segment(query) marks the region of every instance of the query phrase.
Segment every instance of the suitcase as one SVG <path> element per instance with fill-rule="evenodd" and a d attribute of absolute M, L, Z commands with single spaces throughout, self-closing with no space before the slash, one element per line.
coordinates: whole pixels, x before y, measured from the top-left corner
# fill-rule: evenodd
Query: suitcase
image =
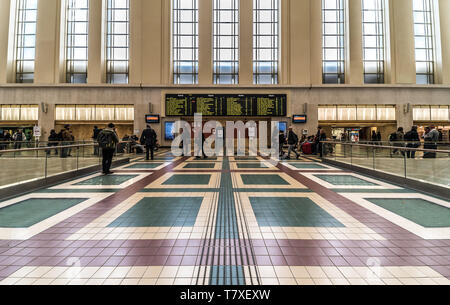
<path fill-rule="evenodd" d="M 312 144 L 310 143 L 304 143 L 302 146 L 302 150 L 303 154 L 310 155 L 312 154 Z"/>

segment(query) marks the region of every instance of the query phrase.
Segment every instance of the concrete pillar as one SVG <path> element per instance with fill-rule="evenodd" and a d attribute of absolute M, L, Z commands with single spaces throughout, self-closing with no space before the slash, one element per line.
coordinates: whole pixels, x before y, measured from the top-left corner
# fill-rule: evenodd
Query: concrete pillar
<path fill-rule="evenodd" d="M 41 136 L 40 140 L 43 141 L 47 141 L 50 134 L 50 131 L 55 128 L 55 104 L 53 103 L 48 103 L 47 106 L 47 112 L 44 112 L 40 104 L 39 107 L 38 126 L 41 127 Z"/>
<path fill-rule="evenodd" d="M 88 43 L 89 47 L 88 52 L 88 84 L 99 84 L 104 83 L 106 78 L 104 60 L 105 56 L 104 45 L 104 35 L 103 18 L 104 14 L 103 9 L 103 0 L 89 0 L 89 34 Z"/>
<path fill-rule="evenodd" d="M 142 71 L 141 67 L 142 63 L 141 53 L 142 43 L 142 0 L 130 0 L 130 51 L 129 74 L 129 84 L 142 84 Z"/>
<path fill-rule="evenodd" d="M 246 85 L 253 84 L 253 1 L 241 1 L 240 2 L 239 12 L 240 16 L 239 45 L 240 46 L 239 53 L 239 84 Z"/>
<path fill-rule="evenodd" d="M 290 84 L 297 85 L 307 85 L 311 84 L 311 65 L 310 61 L 311 53 L 311 33 L 310 4 L 311 0 L 291 0 L 288 13 L 290 22 L 289 25 L 290 29 L 289 34 L 284 35 L 284 37 L 290 41 L 289 52 L 289 64 Z M 281 36 L 283 37 L 283 32 Z"/>
<path fill-rule="evenodd" d="M 450 0 L 439 0 L 440 27 L 441 45 L 442 51 L 441 49 L 442 59 L 442 83 L 450 86 Z"/>
<path fill-rule="evenodd" d="M 212 21 L 213 16 L 212 12 L 213 4 L 211 0 L 199 0 L 199 84 L 207 85 L 212 84 L 212 44 L 212 28 L 213 30 Z M 253 2 L 251 1 L 244 1 L 247 2 Z"/>
<path fill-rule="evenodd" d="M 8 48 L 9 44 L 10 16 L 10 8 L 11 0 L 2 0 L 0 3 L 0 84 L 6 83 L 8 78 Z"/>
<path fill-rule="evenodd" d="M 316 0 L 310 0 L 310 76 L 311 80 L 310 81 L 312 85 L 318 85 L 322 84 L 322 57 L 323 59 L 322 40 L 323 31 L 322 28 L 322 1 Z"/>
<path fill-rule="evenodd" d="M 362 36 L 362 0 L 349 0 L 348 4 L 349 4 L 348 16 L 349 20 L 348 24 L 349 34 L 348 33 L 349 41 L 349 56 L 346 83 L 360 85 L 364 83 L 364 74 L 363 59 Z"/>
<path fill-rule="evenodd" d="M 397 128 L 398 127 L 403 127 L 405 131 L 405 132 L 410 130 L 410 129 L 413 125 L 414 121 L 413 120 L 413 110 L 411 105 L 408 110 L 407 103 L 398 103 L 396 107 Z"/>
<path fill-rule="evenodd" d="M 391 34 L 390 40 L 391 48 L 391 63 L 392 69 L 391 82 L 401 84 L 416 84 L 416 78 L 415 52 L 414 33 L 413 8 L 412 0 L 390 0 L 390 12 Z"/>
<path fill-rule="evenodd" d="M 36 40 L 35 73 L 35 77 L 34 82 L 38 84 L 53 84 L 59 82 L 59 69 L 60 23 L 61 2 L 57 0 L 47 0 L 45 1 L 38 1 Z"/>

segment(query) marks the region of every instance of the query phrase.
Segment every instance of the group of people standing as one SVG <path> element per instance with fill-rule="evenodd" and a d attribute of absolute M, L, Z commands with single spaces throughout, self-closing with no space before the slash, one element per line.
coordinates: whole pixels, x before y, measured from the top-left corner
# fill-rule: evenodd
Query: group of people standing
<path fill-rule="evenodd" d="M 63 129 L 58 133 L 57 134 L 55 130 L 54 129 L 50 131 L 50 134 L 48 138 L 48 142 L 47 146 L 49 147 L 68 146 L 72 144 L 74 144 L 75 138 L 70 127 L 70 125 L 65 125 Z M 66 158 L 71 156 L 71 148 L 64 148 L 64 147 L 60 149 L 60 157 L 62 158 Z M 50 150 L 47 150 L 47 155 L 50 155 L 52 149 L 48 149 Z M 55 148 L 55 155 L 58 155 L 58 150 L 59 149 Z"/>
<path fill-rule="evenodd" d="M 317 132 L 315 136 L 309 136 L 303 135 L 300 139 L 294 131 L 292 127 L 288 128 L 287 138 L 283 131 L 280 131 L 279 136 L 279 157 L 282 159 L 290 160 L 293 151 L 297 159 L 299 159 L 300 153 L 309 154 L 319 154 L 321 158 L 323 155 L 324 145 L 323 141 L 327 141 L 327 136 L 325 130 L 318 126 Z M 288 151 L 286 156 L 284 150 L 284 145 L 288 144 Z"/>
<path fill-rule="evenodd" d="M 390 136 L 389 141 L 393 143 L 393 146 L 397 147 L 418 148 L 421 146 L 421 140 L 419 135 L 417 126 L 412 126 L 411 130 L 405 133 L 403 127 L 399 127 L 397 131 Z M 424 142 L 424 149 L 428 149 L 435 150 L 438 148 L 438 143 L 440 139 L 440 134 L 435 126 L 425 127 L 425 132 L 423 136 Z M 392 154 L 394 154 L 400 151 L 401 155 L 410 158 L 415 158 L 416 154 L 416 150 L 408 150 L 406 151 L 398 149 L 394 149 Z M 423 158 L 436 158 L 436 152 L 424 152 Z"/>
<path fill-rule="evenodd" d="M 4 150 L 7 149 L 7 148 L 10 143 L 14 143 L 14 149 L 21 149 L 23 144 L 28 141 L 32 137 L 27 137 L 26 133 L 21 129 L 19 129 L 11 135 L 8 131 L 4 130 L 0 135 L 0 150 Z"/>
<path fill-rule="evenodd" d="M 98 133 L 95 140 L 98 142 L 98 146 L 102 151 L 102 171 L 104 175 L 109 175 L 113 173 L 110 169 L 112 164 L 112 160 L 118 144 L 119 144 L 119 138 L 116 131 L 115 125 L 111 122 L 105 129 L 98 131 Z M 157 141 L 157 137 L 156 133 L 149 124 L 143 132 L 141 136 L 140 141 L 141 145 L 145 146 L 146 152 L 146 160 L 154 160 L 154 151 L 156 147 Z"/>

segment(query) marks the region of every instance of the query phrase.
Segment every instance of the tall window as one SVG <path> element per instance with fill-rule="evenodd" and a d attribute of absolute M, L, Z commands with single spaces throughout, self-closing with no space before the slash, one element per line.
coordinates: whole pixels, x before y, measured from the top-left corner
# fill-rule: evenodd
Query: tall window
<path fill-rule="evenodd" d="M 37 0 L 17 0 L 17 18 L 16 41 L 16 53 L 15 57 L 16 81 L 18 83 L 33 83 L 34 79 L 34 65 L 35 55 L 36 33 L 37 7 Z"/>
<path fill-rule="evenodd" d="M 239 4 L 239 0 L 214 0 L 213 14 L 214 18 L 213 22 L 214 26 L 213 39 L 214 40 L 213 59 L 214 70 L 213 77 L 215 84 L 239 84 Z"/>
<path fill-rule="evenodd" d="M 124 84 L 128 83 L 129 67 L 129 0 L 107 0 L 107 20 L 106 59 L 107 83 L 120 83 Z"/>
<path fill-rule="evenodd" d="M 67 0 L 67 23 L 66 58 L 66 83 L 87 83 L 88 52 L 88 38 L 89 16 L 89 0 Z"/>
<path fill-rule="evenodd" d="M 431 0 L 413 0 L 414 25 L 415 35 L 416 72 L 417 84 L 434 84 L 434 56 L 433 27 L 433 5 Z"/>
<path fill-rule="evenodd" d="M 198 83 L 198 0 L 173 0 L 173 35 L 172 39 L 173 57 L 173 68 L 174 84 L 194 84 Z"/>
<path fill-rule="evenodd" d="M 385 58 L 384 54 L 385 50 L 384 29 L 385 29 L 384 22 L 384 0 L 362 0 L 362 7 L 363 33 L 363 45 L 364 77 L 365 83 L 384 83 L 384 74 Z"/>
<path fill-rule="evenodd" d="M 322 11 L 323 33 L 323 84 L 345 84 L 345 0 L 322 0 Z"/>
<path fill-rule="evenodd" d="M 254 16 L 253 25 L 254 29 L 253 30 L 254 35 L 253 42 L 253 64 L 254 84 L 278 84 L 279 56 L 279 0 L 253 0 L 253 18 Z"/>

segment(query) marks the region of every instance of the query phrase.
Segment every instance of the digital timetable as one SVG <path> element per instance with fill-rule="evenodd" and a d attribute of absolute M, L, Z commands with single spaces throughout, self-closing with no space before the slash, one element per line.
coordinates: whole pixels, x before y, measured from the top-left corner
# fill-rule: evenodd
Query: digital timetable
<path fill-rule="evenodd" d="M 242 95 L 202 95 L 168 94 L 165 101 L 166 107 L 166 116 L 194 116 L 195 113 L 200 113 L 204 116 L 254 116 L 279 117 L 287 115 L 287 95 L 250 95 L 246 94 Z"/>

